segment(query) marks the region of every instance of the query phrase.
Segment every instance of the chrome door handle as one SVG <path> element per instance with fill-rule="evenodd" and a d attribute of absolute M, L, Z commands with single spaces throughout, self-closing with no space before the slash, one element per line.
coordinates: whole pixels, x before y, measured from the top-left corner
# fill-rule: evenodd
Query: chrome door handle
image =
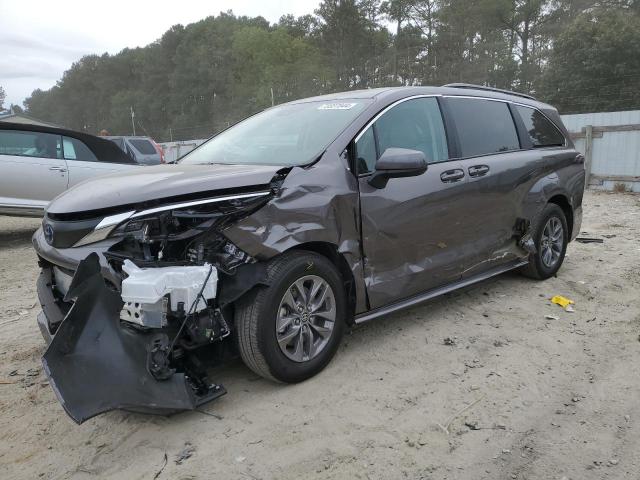
<path fill-rule="evenodd" d="M 49 170 L 54 171 L 58 171 L 62 173 L 66 172 L 67 170 L 65 167 L 53 166 L 49 168 Z"/>
<path fill-rule="evenodd" d="M 475 166 L 469 167 L 468 171 L 470 176 L 473 177 L 478 177 L 486 175 L 489 171 L 490 169 L 488 165 L 477 165 Z"/>
<path fill-rule="evenodd" d="M 441 181 L 445 183 L 451 183 L 459 181 L 463 179 L 465 175 L 464 171 L 461 169 L 455 169 L 449 170 L 444 172 L 440 175 Z"/>

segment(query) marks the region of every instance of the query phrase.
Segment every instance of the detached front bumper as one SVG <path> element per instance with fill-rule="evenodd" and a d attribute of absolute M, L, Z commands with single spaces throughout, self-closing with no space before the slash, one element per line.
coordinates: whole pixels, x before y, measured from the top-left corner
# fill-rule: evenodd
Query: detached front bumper
<path fill-rule="evenodd" d="M 105 284 L 97 254 L 93 253 L 79 264 L 68 291 L 63 300 L 54 292 L 51 270 L 44 268 L 37 285 L 42 311 L 38 318 L 38 324 L 45 339 L 49 345 L 42 359 L 44 370 L 57 397 L 67 413 L 78 423 L 109 410 L 120 409 L 151 413 L 167 414 L 183 410 L 193 410 L 202 404 L 226 393 L 221 385 L 208 385 L 203 389 L 200 379 L 191 378 L 187 373 L 175 373 L 162 381 L 157 379 L 148 371 L 157 344 L 167 344 L 167 335 L 160 330 L 145 331 L 122 326 L 119 317 L 123 302 L 118 293 Z"/>

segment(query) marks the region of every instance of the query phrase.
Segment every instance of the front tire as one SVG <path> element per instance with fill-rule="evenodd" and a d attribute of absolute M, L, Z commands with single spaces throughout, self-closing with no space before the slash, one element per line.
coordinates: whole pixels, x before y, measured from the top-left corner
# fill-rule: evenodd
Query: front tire
<path fill-rule="evenodd" d="M 235 313 L 239 350 L 244 363 L 256 373 L 266 378 L 287 383 L 296 383 L 315 375 L 324 368 L 335 354 L 343 334 L 347 309 L 346 298 L 342 278 L 334 265 L 323 256 L 308 251 L 292 251 L 279 256 L 269 262 L 267 266 L 268 286 L 255 289 L 238 302 Z"/>
<path fill-rule="evenodd" d="M 526 276 L 534 279 L 543 280 L 554 276 L 562 265 L 565 255 L 569 236 L 569 232 L 565 215 L 562 209 L 557 204 L 547 204 L 533 229 L 533 238 L 536 248 L 536 253 L 529 256 L 529 264 L 522 268 L 521 272 Z"/>

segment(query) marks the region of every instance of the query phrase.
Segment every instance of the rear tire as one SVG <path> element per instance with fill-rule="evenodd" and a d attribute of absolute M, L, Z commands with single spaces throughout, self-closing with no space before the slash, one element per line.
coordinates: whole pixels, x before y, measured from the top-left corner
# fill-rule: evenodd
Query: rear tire
<path fill-rule="evenodd" d="M 326 258 L 313 252 L 301 251 L 292 251 L 279 256 L 269 262 L 267 266 L 268 287 L 257 287 L 237 303 L 235 314 L 239 350 L 244 363 L 257 374 L 272 380 L 288 383 L 296 383 L 312 377 L 324 368 L 335 354 L 343 334 L 347 309 L 346 298 L 342 278 L 334 265 Z M 333 314 L 334 322 L 328 321 Z"/>
<path fill-rule="evenodd" d="M 557 204 L 547 204 L 538 219 L 536 225 L 532 227 L 533 237 L 536 248 L 536 253 L 529 256 L 529 264 L 521 268 L 521 273 L 527 277 L 542 280 L 549 278 L 555 275 L 561 266 L 564 259 L 568 242 L 568 229 L 566 217 L 562 209 Z"/>

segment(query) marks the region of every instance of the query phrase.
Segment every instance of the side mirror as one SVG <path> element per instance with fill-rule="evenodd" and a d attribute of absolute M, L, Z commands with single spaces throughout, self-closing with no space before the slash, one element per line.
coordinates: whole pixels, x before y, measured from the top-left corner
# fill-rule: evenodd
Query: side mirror
<path fill-rule="evenodd" d="M 400 148 L 388 148 L 377 161 L 375 170 L 370 178 L 368 183 L 375 188 L 381 189 L 385 187 L 389 179 L 396 178 L 418 176 L 427 171 L 427 163 L 424 152 L 420 151 Z"/>

